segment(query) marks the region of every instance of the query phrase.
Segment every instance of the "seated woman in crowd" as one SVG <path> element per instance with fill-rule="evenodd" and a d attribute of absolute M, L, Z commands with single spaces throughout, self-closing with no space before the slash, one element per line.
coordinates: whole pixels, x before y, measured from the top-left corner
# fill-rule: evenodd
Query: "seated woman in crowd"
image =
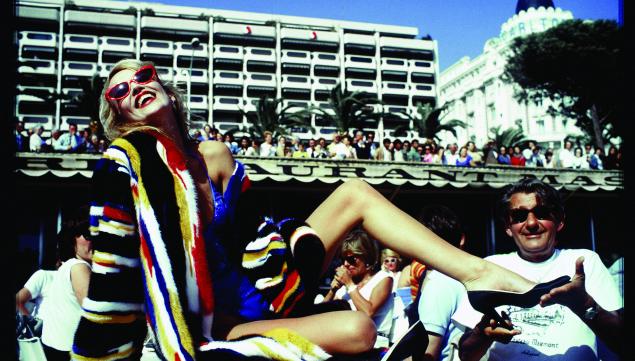
<path fill-rule="evenodd" d="M 468 154 L 468 150 L 465 146 L 460 148 L 459 152 L 459 156 L 456 161 L 456 166 L 461 167 L 470 167 L 472 162 L 472 157 Z"/>
<path fill-rule="evenodd" d="M 373 238 L 403 255 L 423 262 L 462 282 L 468 291 L 499 290 L 513 292 L 515 297 L 537 302 L 536 292 L 525 293 L 536 284 L 507 270 L 450 246 L 361 180 L 348 181 L 339 186 L 303 221 L 265 222 L 242 258 L 242 264 L 229 256 L 228 250 L 236 247 L 236 227 L 242 226 L 240 215 L 234 212 L 241 193 L 250 187 L 242 163 L 235 161 L 223 142 L 196 142 L 191 139 L 180 93 L 158 78 L 153 64 L 130 59 L 120 61 L 111 69 L 104 88 L 100 111 L 107 135 L 114 140 L 94 168 L 91 219 L 94 259 L 88 295 L 83 304 L 83 315 L 75 335 L 73 353 L 81 359 L 126 359 L 139 357 L 148 322 L 155 336 L 159 352 L 167 359 L 186 360 L 212 358 L 214 354 L 264 355 L 262 349 L 254 345 L 283 345 L 290 340 L 306 342 L 311 348 L 285 348 L 284 353 L 304 350 L 318 360 L 332 354 L 354 354 L 367 351 L 375 344 L 376 328 L 370 317 L 361 312 L 341 311 L 313 315 L 303 312 L 302 306 L 317 293 L 317 280 L 327 268 L 345 236 L 359 225 Z M 258 278 L 250 272 L 271 259 L 279 260 L 277 275 Z M 361 269 L 367 265 L 354 257 L 348 259 Z M 351 284 L 349 293 L 356 293 Z"/>
<path fill-rule="evenodd" d="M 392 323 L 393 299 L 392 295 L 393 279 L 390 273 L 379 268 L 379 247 L 376 241 L 372 239 L 363 231 L 354 231 L 342 242 L 341 251 L 343 264 L 338 267 L 330 289 L 322 302 L 328 302 L 332 300 L 345 300 L 349 302 L 351 309 L 360 311 L 371 317 L 377 329 L 377 339 L 374 347 L 388 347 L 390 340 L 390 334 Z"/>

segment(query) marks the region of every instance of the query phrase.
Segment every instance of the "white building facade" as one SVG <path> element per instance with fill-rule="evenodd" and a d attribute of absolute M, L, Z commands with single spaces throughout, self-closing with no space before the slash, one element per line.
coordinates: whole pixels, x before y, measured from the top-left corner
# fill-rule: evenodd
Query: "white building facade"
<path fill-rule="evenodd" d="M 457 140 L 448 133 L 446 141 L 462 144 L 472 139 L 480 147 L 491 137 L 490 128 L 498 127 L 502 130 L 520 125 L 528 138 L 536 140 L 541 146 L 559 149 L 564 139 L 569 135 L 582 134 L 573 120 L 547 114 L 548 104 L 524 103 L 520 103 L 513 98 L 516 85 L 505 83 L 502 78 L 511 41 L 517 37 L 544 31 L 564 21 L 573 19 L 573 13 L 554 7 L 552 1 L 525 1 L 519 0 L 516 13 L 503 24 L 499 35 L 486 41 L 482 54 L 473 59 L 466 56 L 442 72 L 439 81 L 439 103 L 448 105 L 448 112 L 444 119 L 457 119 L 465 121 L 468 125 L 467 129 L 457 129 Z"/>
<path fill-rule="evenodd" d="M 92 0 L 18 0 L 16 5 L 18 31 L 16 35 L 19 52 L 18 85 L 19 96 L 16 100 L 16 118 L 25 122 L 27 128 L 43 124 L 47 133 L 54 129 L 67 129 L 69 122 L 78 123 L 82 130 L 90 119 L 67 100 L 45 101 L 40 97 L 24 94 L 80 94 L 80 83 L 96 74 L 106 77 L 113 64 L 124 57 L 153 61 L 161 78 L 188 89 L 192 122 L 197 128 L 209 123 L 223 131 L 238 126 L 245 130 L 249 125 L 240 110 L 255 111 L 257 99 L 263 95 L 284 99 L 283 106 L 294 105 L 300 109 L 312 105 L 328 110 L 329 91 L 340 82 L 347 90 L 371 92 L 384 102 L 383 111 L 415 113 L 417 103 L 437 104 L 438 58 L 436 40 L 418 38 L 418 28 L 410 27 L 166 5 L 153 3 Z M 302 138 L 327 137 L 336 130 L 313 115 L 311 120 L 316 132 L 296 128 Z M 403 118 L 371 123 L 367 129 L 379 131 L 377 139 L 392 135 L 391 130 L 410 121 Z M 195 37 L 201 45 L 192 46 Z"/>

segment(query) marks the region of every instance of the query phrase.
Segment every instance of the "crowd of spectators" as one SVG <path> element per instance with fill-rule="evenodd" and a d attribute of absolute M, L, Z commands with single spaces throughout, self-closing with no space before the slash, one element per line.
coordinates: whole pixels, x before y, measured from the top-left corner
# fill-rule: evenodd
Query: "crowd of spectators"
<path fill-rule="evenodd" d="M 572 141 L 567 139 L 563 148 L 556 151 L 551 148 L 544 148 L 532 141 L 528 141 L 522 146 L 516 145 L 512 147 L 489 140 L 480 150 L 472 140 L 460 147 L 457 143 L 442 145 L 433 140 L 418 141 L 418 139 L 406 140 L 384 138 L 381 145 L 375 141 L 374 133 L 358 131 L 352 135 L 335 133 L 330 143 L 323 137 L 304 141 L 294 136 L 279 135 L 275 140 L 271 132 L 265 132 L 262 143 L 245 135 L 236 141 L 231 133 L 222 135 L 216 128 L 207 127 L 194 132 L 193 136 L 201 141 L 216 140 L 224 142 L 235 155 L 267 157 L 315 158 L 326 159 L 358 159 L 406 162 L 418 162 L 466 167 L 476 167 L 498 165 L 520 167 L 564 168 L 579 169 L 621 169 L 623 164 L 621 149 L 611 145 L 606 156 L 601 148 L 596 148 L 589 144 L 582 147 L 575 147 Z"/>
<path fill-rule="evenodd" d="M 58 129 L 51 131 L 49 137 L 44 136 L 44 126 L 35 126 L 29 129 L 25 129 L 23 122 L 17 122 L 15 126 L 14 137 L 15 137 L 16 151 L 21 152 L 52 152 L 75 153 L 102 153 L 107 148 L 108 144 L 107 140 L 102 136 L 92 131 L 89 126 L 80 131 L 77 124 L 73 123 L 68 123 L 68 131 L 62 131 Z"/>
<path fill-rule="evenodd" d="M 490 139 L 480 150 L 473 141 L 469 141 L 463 146 L 453 143 L 442 145 L 433 140 L 405 140 L 384 138 L 380 145 L 376 140 L 373 132 L 356 131 L 353 135 L 335 133 L 330 143 L 323 137 L 304 141 L 295 136 L 281 135 L 274 139 L 272 132 L 264 132 L 262 141 L 246 136 L 235 139 L 232 133 L 223 134 L 208 124 L 203 129 L 195 130 L 191 136 L 200 141 L 214 140 L 224 142 L 234 155 L 249 156 L 334 159 L 360 159 L 386 161 L 417 162 L 465 167 L 476 167 L 498 165 L 520 167 L 530 167 L 608 170 L 615 169 L 623 169 L 622 150 L 612 144 L 607 152 L 588 143 L 582 147 L 567 138 L 562 149 L 544 148 L 532 141 L 525 142 L 524 146 L 499 144 Z M 23 123 L 17 122 L 15 132 L 17 151 L 48 152 L 67 152 L 102 153 L 107 146 L 107 140 L 99 135 L 92 133 L 90 128 L 79 131 L 76 124 L 69 124 L 69 131 L 54 130 L 48 138 L 43 137 L 44 128 L 40 125 L 25 131 Z"/>

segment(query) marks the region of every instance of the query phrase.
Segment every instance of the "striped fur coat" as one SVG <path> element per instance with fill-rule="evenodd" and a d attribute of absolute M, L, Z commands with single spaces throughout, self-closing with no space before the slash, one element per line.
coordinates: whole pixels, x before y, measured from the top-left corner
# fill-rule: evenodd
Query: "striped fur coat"
<path fill-rule="evenodd" d="M 114 141 L 97 164 L 93 177 L 93 196 L 91 206 L 90 227 L 94 250 L 92 271 L 88 295 L 82 304 L 83 314 L 75 336 L 71 358 L 79 360 L 100 360 L 139 359 L 148 324 L 153 331 L 157 345 L 168 360 L 216 359 L 223 354 L 235 357 L 252 356 L 290 360 L 324 359 L 329 356 L 317 346 L 288 330 L 274 330 L 266 335 L 230 342 L 211 341 L 211 330 L 214 308 L 214 298 L 203 236 L 203 225 L 196 203 L 197 196 L 193 178 L 186 166 L 185 159 L 170 140 L 158 134 L 136 133 Z"/>

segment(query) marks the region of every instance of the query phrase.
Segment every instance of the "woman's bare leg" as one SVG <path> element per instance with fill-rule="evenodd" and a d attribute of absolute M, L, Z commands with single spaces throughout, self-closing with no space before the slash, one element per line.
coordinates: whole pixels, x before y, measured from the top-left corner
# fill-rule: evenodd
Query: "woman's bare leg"
<path fill-rule="evenodd" d="M 376 337 L 376 329 L 371 319 L 361 312 L 351 311 L 336 311 L 303 317 L 258 321 L 241 324 L 233 328 L 227 337 L 229 341 L 243 336 L 263 333 L 276 328 L 286 328 L 298 333 L 331 354 L 356 354 L 368 351 L 373 347 Z"/>
<path fill-rule="evenodd" d="M 327 256 L 325 260 L 324 269 L 327 268 L 340 242 L 351 229 L 360 224 L 366 232 L 385 246 L 390 248 L 402 255 L 413 258 L 462 282 L 468 290 L 494 289 L 519 292 L 524 292 L 532 287 L 534 283 L 510 271 L 467 253 L 447 243 L 406 213 L 399 209 L 363 180 L 351 180 L 339 186 L 307 219 L 307 223 L 317 232 L 325 246 Z"/>

